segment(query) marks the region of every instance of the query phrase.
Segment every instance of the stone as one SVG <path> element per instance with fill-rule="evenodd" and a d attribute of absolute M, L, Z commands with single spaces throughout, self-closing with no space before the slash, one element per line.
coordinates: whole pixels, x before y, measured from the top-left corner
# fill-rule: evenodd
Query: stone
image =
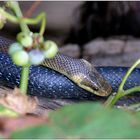
<path fill-rule="evenodd" d="M 80 47 L 76 44 L 69 44 L 65 45 L 59 48 L 60 53 L 61 53 L 74 58 L 79 58 L 80 54 Z"/>

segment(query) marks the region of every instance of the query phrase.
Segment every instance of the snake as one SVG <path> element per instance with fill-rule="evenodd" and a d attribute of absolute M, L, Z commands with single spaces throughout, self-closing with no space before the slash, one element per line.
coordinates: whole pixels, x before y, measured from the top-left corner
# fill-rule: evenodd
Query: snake
<path fill-rule="evenodd" d="M 66 56 L 60 53 L 59 53 L 52 59 L 48 59 L 44 61 L 41 65 L 36 66 L 34 65 L 30 66 L 30 69 L 28 89 L 27 93 L 32 96 L 41 97 L 51 99 L 68 99 L 85 101 L 86 100 L 94 101 L 103 100 L 107 98 L 111 93 L 116 92 L 123 78 L 127 71 L 128 71 L 129 67 L 101 66 L 96 66 L 96 67 L 92 65 L 87 61 L 83 59 L 77 59 Z M 14 41 L 1 36 L 0 37 L 0 87 L 14 88 L 15 86 L 19 87 L 20 81 L 20 74 L 22 69 L 20 66 L 16 66 L 12 61 L 10 57 L 7 52 L 9 45 L 13 43 Z M 124 89 L 128 89 L 140 85 L 140 69 L 135 68 L 124 85 Z M 121 100 L 123 103 L 128 104 L 135 102 L 140 102 L 140 96 L 137 92 L 135 95 L 131 96 L 131 95 Z"/>

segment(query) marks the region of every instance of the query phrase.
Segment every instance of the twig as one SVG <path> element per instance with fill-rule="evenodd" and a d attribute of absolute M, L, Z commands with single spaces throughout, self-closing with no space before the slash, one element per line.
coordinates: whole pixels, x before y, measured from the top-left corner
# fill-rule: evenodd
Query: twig
<path fill-rule="evenodd" d="M 41 2 L 42 1 L 34 1 L 32 5 L 31 5 L 29 9 L 24 15 L 24 17 L 27 17 L 25 18 L 30 17 L 31 17 L 33 13 L 39 5 Z"/>

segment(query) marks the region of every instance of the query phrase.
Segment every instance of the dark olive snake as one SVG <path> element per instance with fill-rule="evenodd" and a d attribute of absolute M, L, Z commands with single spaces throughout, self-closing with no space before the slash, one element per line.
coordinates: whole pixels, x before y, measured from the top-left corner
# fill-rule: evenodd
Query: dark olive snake
<path fill-rule="evenodd" d="M 59 55 L 59 60 L 58 57 L 55 61 L 55 63 L 60 60 L 62 59 L 61 63 L 62 67 L 56 68 L 57 65 L 53 66 L 54 70 L 53 71 L 52 66 L 46 67 L 45 64 L 37 66 L 31 66 L 30 69 L 29 83 L 28 90 L 28 94 L 35 96 L 48 98 L 53 99 L 62 99 L 83 100 L 90 100 L 95 101 L 105 99 L 108 97 L 100 97 L 109 95 L 111 91 L 111 86 L 112 88 L 112 92 L 116 92 L 121 81 L 128 69 L 127 67 L 96 67 L 96 69 L 92 66 L 86 61 L 84 62 L 79 59 L 73 59 L 66 56 L 63 56 Z M 6 47 L 10 45 L 13 41 L 10 40 L 3 37 L 0 37 L 0 87 L 7 87 L 14 88 L 15 86 L 19 86 L 19 83 L 21 68 L 13 64 L 10 57 L 9 57 L 7 53 L 2 50 L 3 47 Z M 127 89 L 135 86 L 140 85 L 140 69 L 136 68 L 129 77 L 123 89 Z M 137 93 L 123 99 L 122 98 L 122 102 L 127 104 L 128 103 L 140 102 L 140 95 Z M 75 79 L 70 78 L 76 76 L 72 74 L 75 73 L 80 76 L 79 72 L 80 68 L 83 71 L 82 74 L 84 73 L 85 77 L 83 78 L 86 78 L 78 83 L 82 84 L 83 85 L 76 84 Z M 64 59 L 67 61 L 67 65 L 71 66 L 73 65 L 72 60 L 75 64 L 75 68 L 67 67 L 67 71 L 70 76 L 70 77 L 66 75 L 64 70 L 62 73 L 55 71 L 59 69 L 66 67 L 64 62 L 63 64 L 62 62 Z M 46 60 L 49 61 L 52 63 L 52 60 Z M 86 84 L 86 87 L 81 86 Z M 76 66 L 78 67 L 78 71 L 75 70 L 77 70 Z M 74 71 L 69 71 L 70 69 Z M 96 80 L 98 81 L 93 81 Z M 91 88 L 86 88 L 89 87 Z"/>

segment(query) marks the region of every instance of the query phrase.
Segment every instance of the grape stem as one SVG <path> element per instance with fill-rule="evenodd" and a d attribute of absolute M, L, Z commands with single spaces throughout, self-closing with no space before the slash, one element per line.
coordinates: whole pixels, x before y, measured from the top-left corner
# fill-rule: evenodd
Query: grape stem
<path fill-rule="evenodd" d="M 40 31 L 40 35 L 43 35 L 45 31 L 46 23 L 46 14 L 43 12 L 40 14 L 35 18 L 24 18 L 22 19 L 25 23 L 29 25 L 32 24 L 32 25 L 37 24 L 42 20 Z"/>
<path fill-rule="evenodd" d="M 22 67 L 21 77 L 20 82 L 20 89 L 21 93 L 25 94 L 26 92 L 27 94 L 28 84 L 29 71 L 29 67 L 31 66 L 24 66 L 26 67 Z"/>
<path fill-rule="evenodd" d="M 35 25 L 39 23 L 40 22 L 41 22 L 40 33 L 40 35 L 43 35 L 45 31 L 46 23 L 46 13 L 43 12 L 36 17 L 37 18 L 32 18 L 18 17 L 18 18 L 10 14 L 1 8 L 0 9 L 0 13 L 7 19 L 12 22 L 16 24 L 20 23 L 20 26 L 23 32 L 29 32 L 28 26 L 25 26 L 26 24 L 31 25 Z M 18 11 L 20 10 L 16 10 L 16 12 Z M 18 15 L 19 17 L 19 14 Z"/>
<path fill-rule="evenodd" d="M 12 22 L 17 24 L 18 22 L 19 24 L 19 20 L 14 16 L 5 11 L 4 9 L 0 8 L 0 11 L 1 15 L 2 15 L 7 19 Z"/>
<path fill-rule="evenodd" d="M 115 96 L 113 94 L 111 95 L 110 96 L 105 103 L 105 106 L 108 107 L 113 107 L 116 102 L 122 97 L 130 94 L 136 92 L 140 91 L 140 86 L 136 86 L 130 89 L 126 90 L 123 89 L 124 85 L 128 78 L 131 73 L 137 66 L 138 65 L 140 64 L 140 59 L 138 59 L 129 69 L 123 79 L 121 83 Z"/>
<path fill-rule="evenodd" d="M 22 32 L 26 33 L 30 33 L 30 31 L 28 27 L 25 22 L 24 22 L 21 20 L 23 17 L 22 13 L 19 6 L 18 2 L 14 1 L 9 1 L 9 4 L 12 9 L 16 15 L 17 18 L 19 18 L 19 21 L 18 19 Z"/>
<path fill-rule="evenodd" d="M 27 34 L 31 32 L 30 31 L 28 27 L 25 22 L 24 22 L 21 20 L 20 20 L 23 16 L 19 6 L 18 2 L 14 1 L 9 1 L 10 6 L 11 8 L 14 12 L 16 16 L 19 20 L 18 19 L 22 32 L 27 33 Z M 29 71 L 29 67 L 31 66 L 23 66 L 22 69 L 20 83 L 20 90 L 22 94 L 26 94 L 27 92 L 28 85 Z"/>

